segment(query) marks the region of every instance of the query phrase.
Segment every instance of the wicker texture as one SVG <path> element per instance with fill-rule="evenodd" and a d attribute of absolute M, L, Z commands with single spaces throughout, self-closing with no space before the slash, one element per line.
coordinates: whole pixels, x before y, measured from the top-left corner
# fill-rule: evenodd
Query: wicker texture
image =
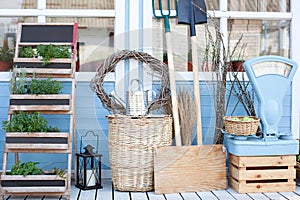
<path fill-rule="evenodd" d="M 152 191 L 154 188 L 154 151 L 155 147 L 172 145 L 172 118 L 166 115 L 160 116 L 145 116 L 133 117 L 122 115 L 112 115 L 107 117 L 109 122 L 109 132 L 108 139 L 110 158 L 110 164 L 113 184 L 115 189 L 121 191 Z"/>
<path fill-rule="evenodd" d="M 170 99 L 171 95 L 169 87 L 169 74 L 167 65 L 161 61 L 144 52 L 135 51 L 127 50 L 123 50 L 114 53 L 110 56 L 105 59 L 104 63 L 99 66 L 95 75 L 95 77 L 91 80 L 90 85 L 91 89 L 95 92 L 105 108 L 114 114 L 126 114 L 126 109 L 123 105 L 116 101 L 107 94 L 104 88 L 104 79 L 108 73 L 115 71 L 116 66 L 120 61 L 128 59 L 134 59 L 142 62 L 144 67 L 148 66 L 153 77 L 160 79 L 160 83 L 161 87 L 158 94 L 148 103 L 146 110 L 146 114 L 148 114 L 152 111 L 159 109 L 168 103 Z"/>
<path fill-rule="evenodd" d="M 234 135 L 245 136 L 249 135 L 256 134 L 258 127 L 260 119 L 256 117 L 250 116 L 248 117 L 254 119 L 253 121 L 236 121 L 231 119 L 233 118 L 237 118 L 241 119 L 245 117 L 243 116 L 226 116 L 224 117 L 225 131 L 228 133 Z"/>

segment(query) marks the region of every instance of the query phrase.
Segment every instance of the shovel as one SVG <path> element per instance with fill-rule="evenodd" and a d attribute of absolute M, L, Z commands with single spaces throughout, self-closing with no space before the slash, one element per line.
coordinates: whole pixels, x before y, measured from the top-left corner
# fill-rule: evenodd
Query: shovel
<path fill-rule="evenodd" d="M 178 5 L 179 10 L 178 13 L 178 24 L 186 24 L 190 25 L 190 32 L 192 48 L 192 54 L 193 74 L 194 98 L 196 106 L 196 126 L 197 144 L 202 146 L 202 128 L 201 113 L 200 96 L 198 67 L 197 44 L 196 31 L 195 24 L 199 24 L 206 23 L 207 21 L 206 6 L 204 0 L 179 0 Z"/>
<path fill-rule="evenodd" d="M 202 129 L 200 99 L 199 79 L 198 74 L 198 65 L 197 48 L 195 24 L 204 23 L 207 21 L 206 8 L 204 0 L 179 0 L 178 5 L 178 22 L 190 25 L 190 29 L 192 48 L 193 69 L 194 95 L 197 112 L 197 124 L 197 146 L 180 146 L 162 147 L 157 149 L 155 154 L 154 161 L 155 193 L 158 194 L 188 192 L 195 192 L 217 190 L 224 190 L 226 187 L 226 160 L 222 145 L 202 145 Z"/>

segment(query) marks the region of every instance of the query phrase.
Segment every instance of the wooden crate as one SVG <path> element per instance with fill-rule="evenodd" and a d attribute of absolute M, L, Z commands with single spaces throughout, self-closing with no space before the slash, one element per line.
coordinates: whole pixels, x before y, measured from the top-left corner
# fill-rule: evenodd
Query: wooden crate
<path fill-rule="evenodd" d="M 295 179 L 296 175 L 295 165 L 296 165 L 295 155 L 279 156 L 236 156 L 229 154 L 229 162 L 230 162 L 228 170 L 229 176 L 228 182 L 230 187 L 239 193 L 269 192 L 290 192 L 295 191 L 296 187 Z"/>

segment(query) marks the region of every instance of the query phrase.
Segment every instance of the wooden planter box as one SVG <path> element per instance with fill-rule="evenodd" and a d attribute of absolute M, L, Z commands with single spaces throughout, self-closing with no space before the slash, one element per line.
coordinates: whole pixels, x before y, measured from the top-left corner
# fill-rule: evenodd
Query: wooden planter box
<path fill-rule="evenodd" d="M 64 132 L 58 132 L 36 133 L 28 133 L 12 132 L 8 132 L 7 131 L 6 136 L 5 148 L 9 150 L 19 150 L 17 151 L 26 150 L 31 151 L 47 150 L 51 151 L 60 150 L 69 150 L 70 141 L 71 138 L 69 137 L 70 133 Z"/>
<path fill-rule="evenodd" d="M 75 73 L 75 67 L 73 63 L 73 58 L 66 58 L 52 59 L 50 60 L 50 64 L 44 65 L 42 65 L 42 60 L 38 58 L 14 58 L 14 72 L 16 72 L 20 73 L 26 69 L 26 73 L 33 74 L 33 73 L 40 74 L 58 74 L 71 75 L 74 71 Z"/>
<path fill-rule="evenodd" d="M 5 194 L 28 195 L 28 193 L 35 195 L 41 195 L 43 196 L 49 194 L 49 195 L 54 193 L 55 194 L 64 193 L 66 192 L 67 184 L 67 179 L 61 178 L 60 176 L 56 175 L 30 175 L 23 177 L 25 176 L 19 175 L 1 175 L 1 194 Z"/>
<path fill-rule="evenodd" d="M 295 191 L 296 187 L 295 179 L 296 177 L 296 171 L 294 167 L 296 163 L 295 159 L 295 155 L 281 156 L 236 156 L 229 154 L 229 160 L 230 164 L 228 169 L 229 177 L 229 186 L 239 193 L 269 192 L 290 192 Z"/>
<path fill-rule="evenodd" d="M 45 95 L 36 95 L 27 94 L 23 95 L 10 95 L 10 102 L 9 109 L 12 111 L 21 111 L 19 110 L 28 111 L 70 111 L 71 109 L 71 95 L 67 94 Z"/>

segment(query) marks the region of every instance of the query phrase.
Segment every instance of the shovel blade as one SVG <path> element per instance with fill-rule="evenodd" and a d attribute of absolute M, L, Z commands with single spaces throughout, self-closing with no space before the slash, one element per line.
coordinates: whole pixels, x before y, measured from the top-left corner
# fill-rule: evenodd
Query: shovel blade
<path fill-rule="evenodd" d="M 204 0 L 179 0 L 178 3 L 178 23 L 187 24 L 192 25 L 190 26 L 195 26 L 195 24 L 199 24 L 206 23 L 207 21 L 207 11 L 206 6 Z"/>

